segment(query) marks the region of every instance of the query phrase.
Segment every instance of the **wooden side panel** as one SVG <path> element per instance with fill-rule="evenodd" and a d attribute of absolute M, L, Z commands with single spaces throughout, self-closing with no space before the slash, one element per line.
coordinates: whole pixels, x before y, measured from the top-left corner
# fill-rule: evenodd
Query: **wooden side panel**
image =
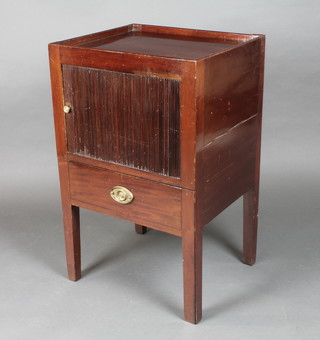
<path fill-rule="evenodd" d="M 257 131 L 258 127 L 257 120 L 257 114 L 240 123 L 231 129 L 226 133 L 215 139 L 213 143 L 206 146 L 203 150 L 203 163 L 205 174 L 205 180 L 207 184 L 211 179 L 225 170 L 229 167 L 237 164 L 243 161 L 255 157 L 257 137 Z"/>
<path fill-rule="evenodd" d="M 254 184 L 256 144 L 256 135 L 258 126 L 256 116 L 251 119 L 227 135 L 221 138 L 221 145 L 217 146 L 217 150 L 221 155 L 221 163 L 213 165 L 220 169 L 215 171 L 213 176 L 205 181 L 204 188 L 203 218 L 204 224 L 206 224 L 237 199 L 252 188 Z M 233 143 L 237 140 L 237 144 Z"/>
<path fill-rule="evenodd" d="M 260 40 L 255 40 L 231 51 L 206 60 L 205 68 L 204 123 L 204 146 L 202 151 L 203 171 L 203 224 L 207 223 L 235 200 L 240 197 L 254 186 L 255 170 L 257 150 L 257 144 L 259 136 L 259 124 L 261 112 L 259 110 L 259 84 L 260 62 Z"/>
<path fill-rule="evenodd" d="M 153 228 L 162 230 L 162 225 L 166 231 L 175 234 L 180 234 L 181 226 L 181 189 L 153 182 L 106 170 L 69 162 L 70 190 L 72 202 L 76 205 L 98 211 L 95 207 L 101 207 L 109 215 L 117 217 Z M 114 186 L 123 186 L 132 192 L 134 198 L 132 203 L 125 205 L 118 203 L 112 199 L 110 192 Z"/>
<path fill-rule="evenodd" d="M 65 104 L 71 106 L 71 112 L 66 115 L 66 122 L 68 142 L 68 152 L 159 174 L 175 177 L 180 177 L 180 82 L 176 80 L 143 76 L 63 65 L 64 90 Z"/>
<path fill-rule="evenodd" d="M 204 145 L 213 143 L 215 139 L 225 133 L 236 125 L 258 113 L 258 93 L 259 71 L 259 39 L 238 47 L 233 50 L 216 56 L 206 61 L 205 70 L 205 99 L 204 124 L 205 130 L 204 141 Z"/>

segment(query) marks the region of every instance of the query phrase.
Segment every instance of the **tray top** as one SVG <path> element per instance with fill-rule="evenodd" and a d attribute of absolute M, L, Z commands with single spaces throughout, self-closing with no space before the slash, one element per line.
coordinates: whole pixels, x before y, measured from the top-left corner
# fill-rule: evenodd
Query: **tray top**
<path fill-rule="evenodd" d="M 196 60 L 204 58 L 232 49 L 249 41 L 263 36 L 262 35 L 252 34 L 233 33 L 214 31 L 190 29 L 171 27 L 136 24 L 132 24 L 124 26 L 54 43 L 60 45 L 84 49 L 94 49 L 119 53 L 128 53 L 144 55 L 149 55 L 158 57 L 191 60 Z"/>
<path fill-rule="evenodd" d="M 147 55 L 163 56 L 163 57 L 187 59 L 199 59 L 229 49 L 237 45 L 243 41 L 241 41 L 212 38 L 159 33 L 135 31 L 131 31 L 97 40 L 75 45 L 77 46 L 93 48 L 113 51 L 128 52 Z"/>

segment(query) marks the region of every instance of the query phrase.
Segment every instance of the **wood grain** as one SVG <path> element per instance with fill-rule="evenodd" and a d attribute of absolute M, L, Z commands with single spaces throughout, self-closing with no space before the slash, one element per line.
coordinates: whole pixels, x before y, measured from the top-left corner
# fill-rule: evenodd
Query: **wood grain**
<path fill-rule="evenodd" d="M 227 32 L 216 31 L 208 30 L 192 29 L 175 27 L 171 27 L 163 26 L 134 24 L 137 30 L 144 32 L 160 33 L 165 34 L 172 34 L 191 37 L 200 38 L 208 38 L 212 39 L 213 44 L 216 38 L 219 42 L 223 41 L 233 41 L 238 43 L 248 41 L 259 37 L 261 35 L 253 34 L 246 34 Z"/>
<path fill-rule="evenodd" d="M 205 100 L 204 123 L 204 146 L 212 142 L 216 138 L 225 133 L 231 128 L 243 121 L 258 113 L 258 93 L 259 71 L 259 41 L 255 40 L 242 46 L 237 47 L 228 53 L 218 55 L 207 60 L 205 64 L 205 92 L 204 96 Z"/>
<path fill-rule="evenodd" d="M 202 316 L 202 227 L 197 220 L 196 208 L 197 204 L 196 200 L 195 191 L 183 190 L 182 193 L 182 241 L 183 263 L 184 298 L 184 319 L 189 322 L 196 324 L 201 320 Z"/>
<path fill-rule="evenodd" d="M 132 33 L 146 33 L 159 35 L 164 34 L 168 36 L 174 35 L 179 36 L 181 40 L 186 39 L 192 40 L 211 39 L 212 42 L 225 43 L 231 42 L 235 43 L 244 42 L 255 38 L 259 38 L 260 35 L 254 34 L 245 34 L 226 32 L 215 31 L 195 29 L 191 29 L 175 27 L 148 25 L 134 23 L 128 25 L 82 36 L 58 42 L 56 44 L 71 46 L 78 45 L 84 45 L 88 47 L 93 44 L 96 44 L 104 40 L 109 38 Z"/>
<path fill-rule="evenodd" d="M 70 162 L 69 164 L 70 186 L 71 199 L 79 202 L 83 202 L 98 206 L 108 210 L 109 215 L 122 218 L 133 222 L 139 224 L 152 227 L 156 226 L 161 229 L 163 225 L 173 229 L 181 230 L 181 189 L 137 178 L 122 174 Z M 120 204 L 114 201 L 110 195 L 110 191 L 115 186 L 122 186 L 130 190 L 134 196 L 133 202 L 127 205 Z"/>
<path fill-rule="evenodd" d="M 243 206 L 244 215 L 243 218 L 244 227 L 243 234 L 243 261 L 245 264 L 252 265 L 255 263 L 256 259 L 258 224 L 259 194 L 260 166 L 261 141 L 262 121 L 263 90 L 264 84 L 264 73 L 265 51 L 265 38 L 263 35 L 259 42 L 259 69 L 258 102 L 257 129 L 256 133 L 257 137 L 256 144 L 255 165 L 254 184 L 251 190 L 244 195 Z"/>
<path fill-rule="evenodd" d="M 121 173 L 124 173 L 136 177 L 144 178 L 145 179 L 175 186 L 181 186 L 181 180 L 180 178 L 165 176 L 159 174 L 141 170 L 142 169 L 137 169 L 121 165 L 121 164 L 112 163 L 96 159 L 89 157 L 68 153 L 67 158 L 68 160 L 88 165 L 104 169 L 106 169 Z"/>
<path fill-rule="evenodd" d="M 243 195 L 253 187 L 255 179 L 256 150 L 258 138 L 259 106 L 259 85 L 260 59 L 259 40 L 253 40 L 226 53 L 212 57 L 205 62 L 204 109 L 204 127 L 203 148 L 201 154 L 203 165 L 202 185 L 203 197 L 203 217 L 205 225 L 234 201 Z"/>
<path fill-rule="evenodd" d="M 179 81 L 92 69 L 63 65 L 63 71 L 65 104 L 71 106 L 71 112 L 66 115 L 66 122 L 68 146 L 68 152 L 155 173 L 175 177 L 180 177 L 180 110 Z"/>
<path fill-rule="evenodd" d="M 102 39 L 79 45 L 77 46 L 94 48 L 111 51 L 119 51 L 167 57 L 181 59 L 198 59 L 230 49 L 236 46 L 239 42 L 235 40 L 224 40 L 207 37 L 195 37 L 184 35 L 139 31 L 131 31 Z"/>

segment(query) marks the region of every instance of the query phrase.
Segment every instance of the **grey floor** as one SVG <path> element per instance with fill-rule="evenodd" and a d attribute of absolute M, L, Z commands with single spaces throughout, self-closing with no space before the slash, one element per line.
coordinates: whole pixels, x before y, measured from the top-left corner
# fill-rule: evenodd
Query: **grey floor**
<path fill-rule="evenodd" d="M 58 181 L 45 181 L 38 187 L 33 182 L 21 181 L 20 185 L 4 184 L 1 192 L 0 265 L 1 270 L 0 291 L 0 340 L 24 339 L 155 339 L 306 339 L 320 339 L 320 269 L 319 186 L 313 184 L 318 180 L 316 174 L 304 176 L 297 171 L 294 176 L 289 177 L 276 173 L 263 174 L 261 192 L 260 226 L 257 263 L 252 268 L 242 264 L 240 260 L 241 253 L 242 201 L 238 201 L 208 225 L 204 232 L 203 319 L 197 326 L 184 322 L 182 318 L 182 284 L 181 243 L 179 238 L 155 231 L 138 236 L 130 223 L 88 211 L 82 210 L 83 279 L 75 283 L 66 279 L 63 238 L 58 187 Z"/>

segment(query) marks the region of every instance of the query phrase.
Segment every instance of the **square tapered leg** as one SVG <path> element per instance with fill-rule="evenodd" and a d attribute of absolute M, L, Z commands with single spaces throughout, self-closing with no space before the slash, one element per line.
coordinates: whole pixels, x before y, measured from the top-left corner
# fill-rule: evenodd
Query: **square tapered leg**
<path fill-rule="evenodd" d="M 75 206 L 70 206 L 64 209 L 64 230 L 66 253 L 67 265 L 68 275 L 69 279 L 75 281 L 81 278 L 81 260 L 80 237 L 80 229 L 79 208 Z"/>
<path fill-rule="evenodd" d="M 142 225 L 136 224 L 135 225 L 135 229 L 136 233 L 141 234 L 145 234 L 148 230 L 148 228 Z"/>
<path fill-rule="evenodd" d="M 244 194 L 244 219 L 243 217 L 244 222 L 243 243 L 243 261 L 245 264 L 252 265 L 255 263 L 256 259 L 257 237 L 258 213 L 258 194 L 257 190 L 252 189 L 252 190 Z"/>
<path fill-rule="evenodd" d="M 184 319 L 189 322 L 196 324 L 201 320 L 202 314 L 202 225 L 197 224 L 196 211 L 194 201 L 195 193 L 187 190 L 184 190 L 182 194 L 183 199 L 182 200 L 184 214 L 182 218 L 182 241 L 183 263 L 184 298 Z"/>

